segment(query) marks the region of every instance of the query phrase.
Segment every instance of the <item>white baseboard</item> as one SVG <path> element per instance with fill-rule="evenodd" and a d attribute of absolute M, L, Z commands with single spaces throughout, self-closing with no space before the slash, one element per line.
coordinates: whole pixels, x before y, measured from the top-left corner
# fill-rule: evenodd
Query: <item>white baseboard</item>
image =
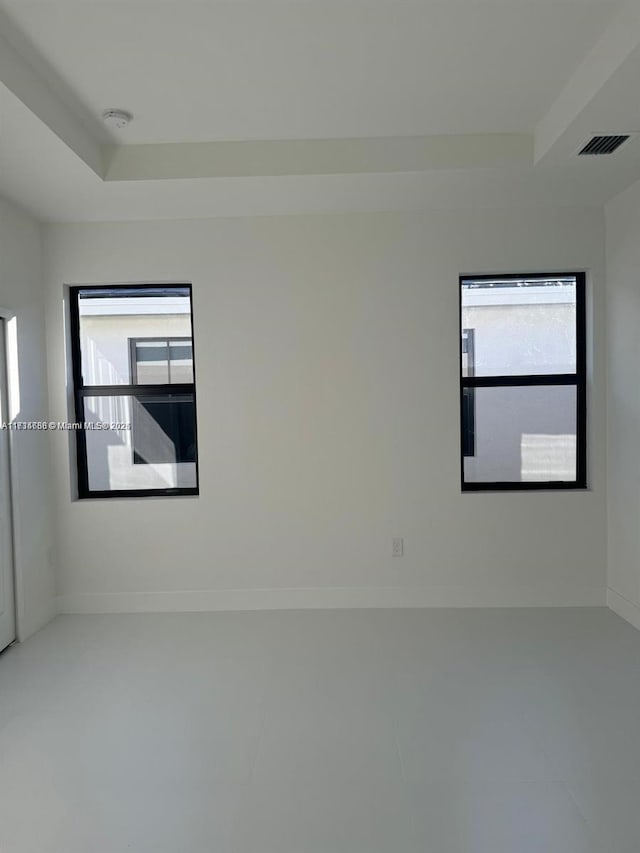
<path fill-rule="evenodd" d="M 607 588 L 607 604 L 609 608 L 636 628 L 640 630 L 640 606 L 634 603 L 611 588 Z"/>
<path fill-rule="evenodd" d="M 118 613 L 219 611 L 299 609 L 491 607 L 552 607 L 603 606 L 606 602 L 605 589 L 596 587 L 551 587 L 545 588 L 515 587 L 476 588 L 462 587 L 383 587 L 232 589 L 115 593 L 74 593 L 58 596 L 58 613 Z"/>

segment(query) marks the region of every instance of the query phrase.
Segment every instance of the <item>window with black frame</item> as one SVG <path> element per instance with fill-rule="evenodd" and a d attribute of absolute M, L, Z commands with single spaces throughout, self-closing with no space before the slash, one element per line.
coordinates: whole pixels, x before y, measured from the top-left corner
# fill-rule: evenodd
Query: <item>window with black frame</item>
<path fill-rule="evenodd" d="M 97 497 L 198 494 L 196 409 L 192 323 L 191 286 L 182 285 L 156 285 L 81 287 L 71 288 L 71 323 L 76 419 L 83 427 L 77 431 L 78 493 L 80 498 Z"/>
<path fill-rule="evenodd" d="M 561 274 L 466 276 L 460 278 L 460 341 L 461 471 L 463 491 L 586 488 L 586 330 L 584 273 Z"/>

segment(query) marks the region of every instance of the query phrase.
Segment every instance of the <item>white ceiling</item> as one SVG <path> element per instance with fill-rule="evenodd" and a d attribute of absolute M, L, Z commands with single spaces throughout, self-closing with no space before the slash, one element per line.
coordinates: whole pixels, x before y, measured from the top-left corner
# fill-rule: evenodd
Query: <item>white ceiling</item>
<path fill-rule="evenodd" d="M 165 0 L 2 0 L 0 6 L 32 47 L 94 116 L 111 106 L 122 106 L 137 116 L 123 138 L 127 143 L 259 139 L 360 137 L 528 131 L 535 126 L 619 5 L 613 0 L 315 0 L 237 0 L 227 1 Z"/>
<path fill-rule="evenodd" d="M 46 220 L 127 219 L 490 205 L 600 204 L 640 176 L 640 137 L 609 159 L 576 161 L 575 151 L 590 133 L 640 131 L 640 1 L 596 0 L 237 0 L 0 0 L 0 177 L 0 190 Z M 106 132 L 98 117 L 106 107 L 128 108 L 136 118 L 123 133 Z"/>

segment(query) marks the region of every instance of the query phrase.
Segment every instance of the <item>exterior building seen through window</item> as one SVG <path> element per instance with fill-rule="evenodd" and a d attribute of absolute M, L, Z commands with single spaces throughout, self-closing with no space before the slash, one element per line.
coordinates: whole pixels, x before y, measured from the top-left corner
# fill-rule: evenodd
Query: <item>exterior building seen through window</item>
<path fill-rule="evenodd" d="M 192 322 L 191 289 L 190 285 L 118 286 L 108 287 L 77 287 L 71 289 L 71 325 L 74 365 L 76 420 L 85 427 L 77 432 L 78 490 L 80 497 L 198 494 L 196 410 Z"/>
<path fill-rule="evenodd" d="M 586 381 L 585 276 L 580 273 L 524 276 L 467 276 L 460 279 L 461 458 L 462 490 L 557 488 L 586 488 Z"/>

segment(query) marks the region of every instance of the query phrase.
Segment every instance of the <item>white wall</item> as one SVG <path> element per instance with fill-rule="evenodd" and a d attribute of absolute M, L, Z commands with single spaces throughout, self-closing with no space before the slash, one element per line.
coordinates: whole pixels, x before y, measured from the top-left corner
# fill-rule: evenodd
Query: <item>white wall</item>
<path fill-rule="evenodd" d="M 52 225 L 44 228 L 51 411 L 54 419 L 66 418 L 63 284 L 174 281 L 193 281 L 194 331 L 199 430 L 200 498 L 73 501 L 66 434 L 53 435 L 61 608 L 71 610 L 354 604 L 574 604 L 603 602 L 605 582 L 604 226 L 599 210 L 565 209 L 320 216 L 113 224 Z M 583 492 L 460 494 L 458 348 L 458 273 L 568 271 L 587 268 L 596 316 L 589 393 L 591 490 Z M 390 558 L 392 536 L 405 536 L 405 557 Z"/>
<path fill-rule="evenodd" d="M 19 638 L 24 639 L 48 621 L 55 614 L 55 592 L 51 529 L 49 509 L 51 477 L 47 433 L 20 431 L 11 433 L 12 474 L 14 499 L 15 555 L 17 573 L 18 621 Z M 0 306 L 15 315 L 18 357 L 20 407 L 14 418 L 20 421 L 42 421 L 48 419 L 44 310 L 42 290 L 41 233 L 36 222 L 9 202 L 0 198 Z"/>
<path fill-rule="evenodd" d="M 637 183 L 606 206 L 608 361 L 608 577 L 608 600 L 611 607 L 640 628 L 640 454 L 639 450 L 640 428 L 640 183 Z"/>

